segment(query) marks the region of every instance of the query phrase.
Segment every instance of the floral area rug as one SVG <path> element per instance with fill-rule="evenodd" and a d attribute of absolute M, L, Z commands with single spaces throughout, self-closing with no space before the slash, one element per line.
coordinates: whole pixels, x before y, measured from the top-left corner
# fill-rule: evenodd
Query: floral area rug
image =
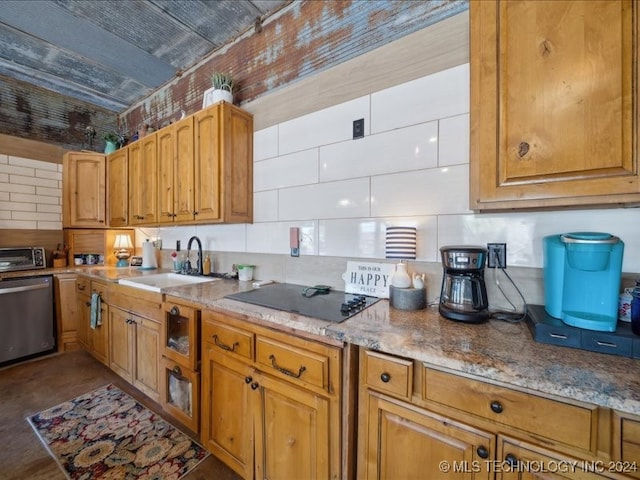
<path fill-rule="evenodd" d="M 208 456 L 208 452 L 190 438 L 112 384 L 43 411 L 28 418 L 38 436 L 69 478 L 73 480 L 112 479 L 177 480 L 197 465 Z"/>

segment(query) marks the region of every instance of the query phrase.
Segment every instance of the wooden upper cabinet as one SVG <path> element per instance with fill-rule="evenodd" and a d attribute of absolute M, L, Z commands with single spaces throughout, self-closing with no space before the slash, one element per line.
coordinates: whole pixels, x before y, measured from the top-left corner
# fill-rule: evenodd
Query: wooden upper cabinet
<path fill-rule="evenodd" d="M 129 225 L 135 225 L 155 223 L 157 219 L 157 148 L 156 133 L 143 137 L 143 138 L 127 147 L 129 160 Z"/>
<path fill-rule="evenodd" d="M 110 227 L 118 227 L 127 226 L 128 222 L 128 149 L 120 149 L 107 156 L 108 202 L 108 223 Z"/>
<path fill-rule="evenodd" d="M 471 121 L 470 183 L 470 207 L 479 210 L 618 204 L 640 201 L 640 180 L 634 127 L 637 103 L 634 87 L 637 77 L 635 42 L 637 35 L 637 4 L 631 0 L 541 1 L 498 1 L 470 1 Z"/>
<path fill-rule="evenodd" d="M 194 215 L 194 202 L 193 198 L 194 178 L 194 152 L 193 129 L 193 117 L 188 117 L 172 125 L 158 131 L 158 200 L 159 212 L 158 223 L 186 222 L 193 221 Z"/>
<path fill-rule="evenodd" d="M 195 218 L 197 222 L 251 223 L 253 219 L 253 117 L 247 112 L 226 102 L 222 102 L 195 114 Z"/>
<path fill-rule="evenodd" d="M 91 152 L 67 152 L 63 158 L 63 227 L 106 227 L 106 160 L 105 155 Z"/>
<path fill-rule="evenodd" d="M 186 222 L 194 220 L 194 142 L 193 117 L 188 117 L 172 125 L 174 141 L 174 205 L 175 221 L 180 222 Z"/>

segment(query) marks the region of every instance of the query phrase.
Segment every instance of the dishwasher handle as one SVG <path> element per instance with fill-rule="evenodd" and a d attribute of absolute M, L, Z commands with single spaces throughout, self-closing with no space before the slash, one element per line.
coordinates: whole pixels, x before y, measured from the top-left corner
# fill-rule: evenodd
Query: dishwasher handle
<path fill-rule="evenodd" d="M 14 287 L 0 288 L 0 295 L 12 293 L 22 292 L 49 288 L 49 284 L 39 284 L 37 285 L 30 285 Z"/>

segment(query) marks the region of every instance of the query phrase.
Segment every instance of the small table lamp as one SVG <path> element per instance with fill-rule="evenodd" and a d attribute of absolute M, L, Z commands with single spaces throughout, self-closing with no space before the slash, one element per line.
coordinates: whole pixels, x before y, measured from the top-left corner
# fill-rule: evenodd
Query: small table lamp
<path fill-rule="evenodd" d="M 117 234 L 114 245 L 115 255 L 118 260 L 115 267 L 129 267 L 128 261 L 127 261 L 131 254 L 129 250 L 134 248 L 133 247 L 130 236 L 127 234 Z"/>

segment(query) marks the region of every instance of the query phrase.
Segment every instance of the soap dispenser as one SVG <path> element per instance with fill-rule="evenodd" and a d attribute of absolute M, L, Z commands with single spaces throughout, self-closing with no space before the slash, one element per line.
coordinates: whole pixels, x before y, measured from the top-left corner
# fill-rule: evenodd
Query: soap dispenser
<path fill-rule="evenodd" d="M 204 259 L 203 266 L 203 274 L 205 275 L 209 275 L 211 272 L 211 261 L 209 255 L 206 255 Z"/>

